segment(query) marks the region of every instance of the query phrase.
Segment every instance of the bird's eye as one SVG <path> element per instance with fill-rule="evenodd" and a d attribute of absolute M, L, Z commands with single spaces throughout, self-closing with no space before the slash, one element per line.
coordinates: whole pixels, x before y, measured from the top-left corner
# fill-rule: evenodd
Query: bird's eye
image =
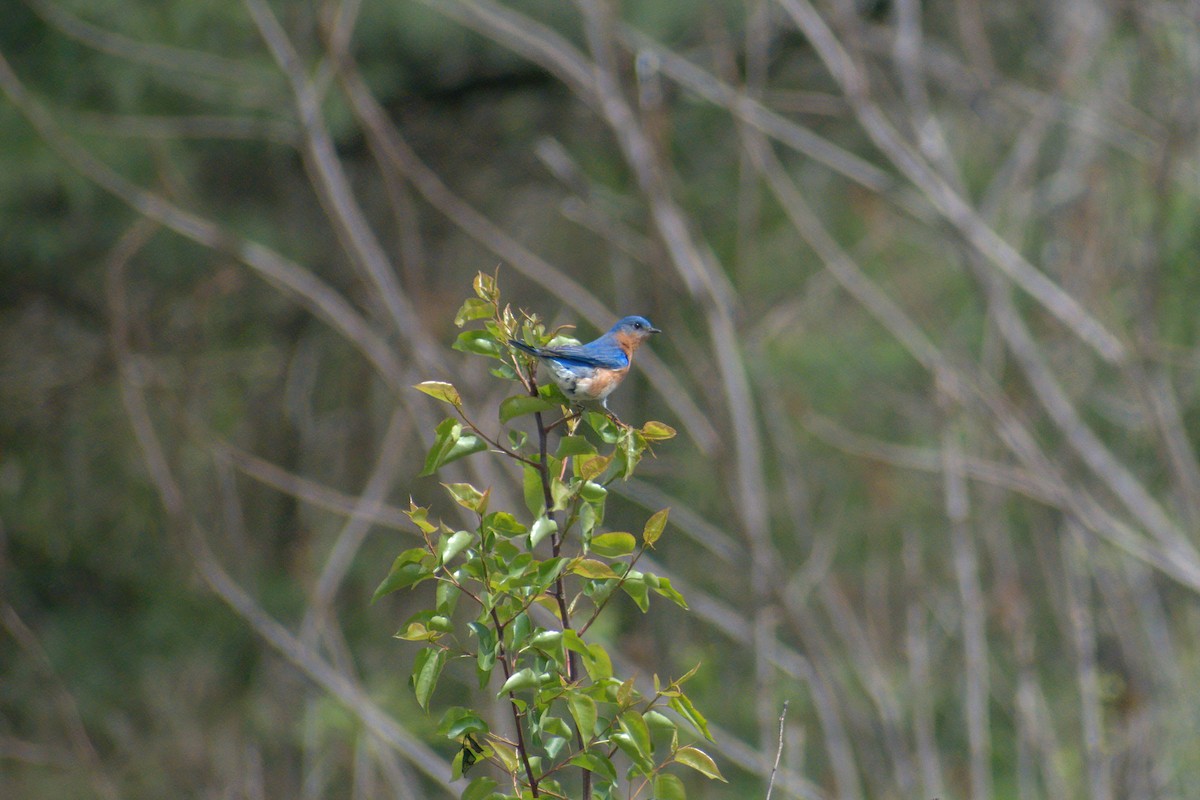
<path fill-rule="evenodd" d="M 640 329 L 643 327 L 642 323 L 639 321 L 633 323 L 633 327 L 636 329 Z"/>

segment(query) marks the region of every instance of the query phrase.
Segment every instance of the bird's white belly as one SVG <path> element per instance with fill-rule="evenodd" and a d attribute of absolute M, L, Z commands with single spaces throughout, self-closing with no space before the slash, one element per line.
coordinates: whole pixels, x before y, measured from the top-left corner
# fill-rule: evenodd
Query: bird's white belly
<path fill-rule="evenodd" d="M 575 402 L 603 402 L 615 389 L 620 381 L 614 371 L 610 370 L 571 368 L 549 360 L 547 363 L 554 381 L 567 398 Z"/>

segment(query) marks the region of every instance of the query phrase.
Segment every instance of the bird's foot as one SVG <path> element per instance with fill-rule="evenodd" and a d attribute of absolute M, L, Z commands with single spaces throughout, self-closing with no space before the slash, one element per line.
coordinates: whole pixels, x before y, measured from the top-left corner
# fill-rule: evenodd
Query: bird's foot
<path fill-rule="evenodd" d="M 630 429 L 634 426 L 625 423 L 617 417 L 615 413 L 605 408 L 604 412 L 608 419 L 620 428 L 626 429 Z"/>

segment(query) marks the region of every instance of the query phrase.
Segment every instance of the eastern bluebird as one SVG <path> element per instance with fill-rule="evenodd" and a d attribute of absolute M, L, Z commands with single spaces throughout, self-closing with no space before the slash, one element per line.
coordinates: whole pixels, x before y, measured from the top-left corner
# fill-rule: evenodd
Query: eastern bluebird
<path fill-rule="evenodd" d="M 604 335 L 586 344 L 555 347 L 535 347 L 516 340 L 508 340 L 511 345 L 537 358 L 546 364 L 554 381 L 568 399 L 577 404 L 598 402 L 607 411 L 607 398 L 628 374 L 634 352 L 652 334 L 661 333 L 645 317 L 629 316 L 620 320 Z"/>

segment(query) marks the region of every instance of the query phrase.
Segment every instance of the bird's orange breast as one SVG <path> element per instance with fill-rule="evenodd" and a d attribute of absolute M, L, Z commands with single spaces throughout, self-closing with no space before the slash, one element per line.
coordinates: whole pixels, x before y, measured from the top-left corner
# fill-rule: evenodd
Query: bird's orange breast
<path fill-rule="evenodd" d="M 597 368 L 590 377 L 579 379 L 577 387 L 577 392 L 593 399 L 603 400 L 616 389 L 628 372 L 628 367 L 617 370 Z"/>
<path fill-rule="evenodd" d="M 619 332 L 613 337 L 620 348 L 627 356 L 631 357 L 641 344 L 643 340 L 639 335 L 627 332 Z"/>

